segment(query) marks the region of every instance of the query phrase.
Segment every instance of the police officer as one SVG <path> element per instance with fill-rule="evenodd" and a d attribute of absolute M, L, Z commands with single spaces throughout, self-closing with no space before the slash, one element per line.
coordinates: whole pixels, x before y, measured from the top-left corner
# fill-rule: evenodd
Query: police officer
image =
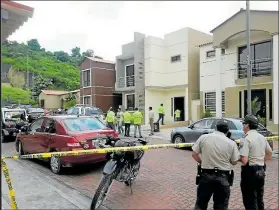
<path fill-rule="evenodd" d="M 195 209 L 207 209 L 208 203 L 213 194 L 214 209 L 220 209 L 224 210 L 228 208 L 230 192 L 230 187 L 232 183 L 231 179 L 231 166 L 237 164 L 239 157 L 239 152 L 236 143 L 228 138 L 226 136 L 229 131 L 228 124 L 226 120 L 222 119 L 218 121 L 216 127 L 216 131 L 211 134 L 202 135 L 193 146 L 192 149 L 193 149 L 192 156 L 197 162 L 201 164 L 201 172 L 197 190 L 197 198 L 196 202 Z"/>
<path fill-rule="evenodd" d="M 246 115 L 243 122 L 243 129 L 246 135 L 241 139 L 240 146 L 240 161 L 242 162 L 241 173 L 241 185 L 240 183 L 242 194 L 243 202 L 245 209 L 262 210 L 264 209 L 264 205 L 263 196 L 264 192 L 265 172 L 265 161 L 271 158 L 272 150 L 269 145 L 264 136 L 263 136 L 257 132 L 258 120 L 255 116 L 251 115 Z"/>

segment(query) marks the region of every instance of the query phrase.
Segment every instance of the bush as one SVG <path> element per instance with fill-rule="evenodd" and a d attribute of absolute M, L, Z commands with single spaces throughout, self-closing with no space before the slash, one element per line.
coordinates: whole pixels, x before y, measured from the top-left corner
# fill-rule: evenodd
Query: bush
<path fill-rule="evenodd" d="M 202 118 L 207 118 L 212 117 L 212 115 L 210 109 L 205 109 L 205 111 Z"/>

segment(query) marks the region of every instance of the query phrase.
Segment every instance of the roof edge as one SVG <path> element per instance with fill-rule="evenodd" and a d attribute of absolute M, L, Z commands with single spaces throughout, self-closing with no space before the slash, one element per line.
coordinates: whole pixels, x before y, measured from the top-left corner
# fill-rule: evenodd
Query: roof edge
<path fill-rule="evenodd" d="M 242 8 L 240 10 L 230 17 L 224 21 L 220 24 L 210 31 L 210 33 L 212 33 L 218 28 L 233 18 L 239 14 L 239 13 L 244 12 L 247 10 Z M 272 10 L 250 10 L 250 12 L 267 12 L 274 13 L 278 13 L 278 11 Z"/>

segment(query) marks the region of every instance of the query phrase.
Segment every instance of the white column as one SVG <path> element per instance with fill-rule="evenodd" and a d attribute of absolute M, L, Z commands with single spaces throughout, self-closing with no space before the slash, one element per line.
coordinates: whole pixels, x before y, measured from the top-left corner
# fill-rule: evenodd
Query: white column
<path fill-rule="evenodd" d="M 221 78 L 221 48 L 217 48 L 214 50 L 216 50 L 215 54 L 216 58 L 216 81 L 212 81 L 212 84 L 215 84 L 216 100 L 216 117 L 222 117 L 222 95 Z"/>
<path fill-rule="evenodd" d="M 273 36 L 273 92 L 273 120 L 274 124 L 278 124 L 278 104 L 278 96 L 279 92 L 278 87 L 278 43 L 278 34 L 277 34 Z"/>

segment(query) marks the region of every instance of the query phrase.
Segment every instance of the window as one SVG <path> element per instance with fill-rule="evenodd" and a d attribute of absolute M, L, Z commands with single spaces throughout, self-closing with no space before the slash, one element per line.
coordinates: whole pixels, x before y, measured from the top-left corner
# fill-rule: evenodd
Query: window
<path fill-rule="evenodd" d="M 181 61 L 181 56 L 179 55 L 175 55 L 177 56 L 172 56 L 171 59 L 172 64 L 173 62 L 177 62 Z"/>
<path fill-rule="evenodd" d="M 216 112 L 216 92 L 208 92 L 206 93 L 205 94 L 205 109 L 208 109 L 212 112 Z M 222 112 L 225 112 L 225 93 L 226 92 L 222 91 Z"/>
<path fill-rule="evenodd" d="M 251 53 L 250 57 L 251 61 L 252 76 L 269 76 L 271 75 L 271 71 L 272 61 L 271 62 L 272 54 L 272 45 L 271 41 L 267 41 L 261 43 L 251 44 Z M 242 79 L 243 78 L 247 77 L 247 48 L 248 47 L 244 46 L 238 48 L 238 78 Z"/>
<path fill-rule="evenodd" d="M 31 126 L 30 128 L 31 132 L 42 132 L 42 126 L 43 118 L 36 120 Z"/>
<path fill-rule="evenodd" d="M 83 87 L 87 87 L 90 86 L 91 81 L 90 74 L 90 70 L 84 70 L 86 71 L 82 71 L 82 75 Z"/>
<path fill-rule="evenodd" d="M 134 65 L 128 65 L 124 68 L 127 68 L 125 69 L 126 73 L 126 79 L 125 77 L 126 81 L 126 87 L 130 87 L 135 86 L 134 79 L 134 72 L 135 74 L 134 69 Z"/>
<path fill-rule="evenodd" d="M 88 96 L 84 96 L 86 97 L 83 97 L 83 104 L 90 105 L 91 103 L 90 102 L 90 98 L 92 97 Z"/>
<path fill-rule="evenodd" d="M 135 107 L 135 94 L 128 94 L 130 95 L 126 95 L 126 107 L 129 109 L 134 109 Z"/>
<path fill-rule="evenodd" d="M 75 115 L 80 114 L 79 110 L 81 109 L 79 108 L 75 107 L 70 109 L 67 111 L 67 114 L 71 115 Z"/>
<path fill-rule="evenodd" d="M 209 129 L 211 128 L 214 121 L 213 119 L 203 119 L 205 120 L 201 120 L 194 124 L 194 128 L 199 129 Z"/>
<path fill-rule="evenodd" d="M 51 119 L 47 119 L 45 124 L 45 128 L 43 130 L 48 133 L 56 133 L 56 125 L 55 121 Z"/>
<path fill-rule="evenodd" d="M 81 117 L 79 118 L 75 118 L 67 119 L 63 120 L 63 122 L 68 131 L 73 131 L 71 132 L 80 131 L 96 130 L 100 130 L 105 128 L 105 125 L 95 118 L 88 117 L 84 118 L 85 117 Z"/>
<path fill-rule="evenodd" d="M 213 51 L 207 51 L 206 53 L 206 57 L 209 58 L 215 57 L 215 50 L 211 50 Z"/>

